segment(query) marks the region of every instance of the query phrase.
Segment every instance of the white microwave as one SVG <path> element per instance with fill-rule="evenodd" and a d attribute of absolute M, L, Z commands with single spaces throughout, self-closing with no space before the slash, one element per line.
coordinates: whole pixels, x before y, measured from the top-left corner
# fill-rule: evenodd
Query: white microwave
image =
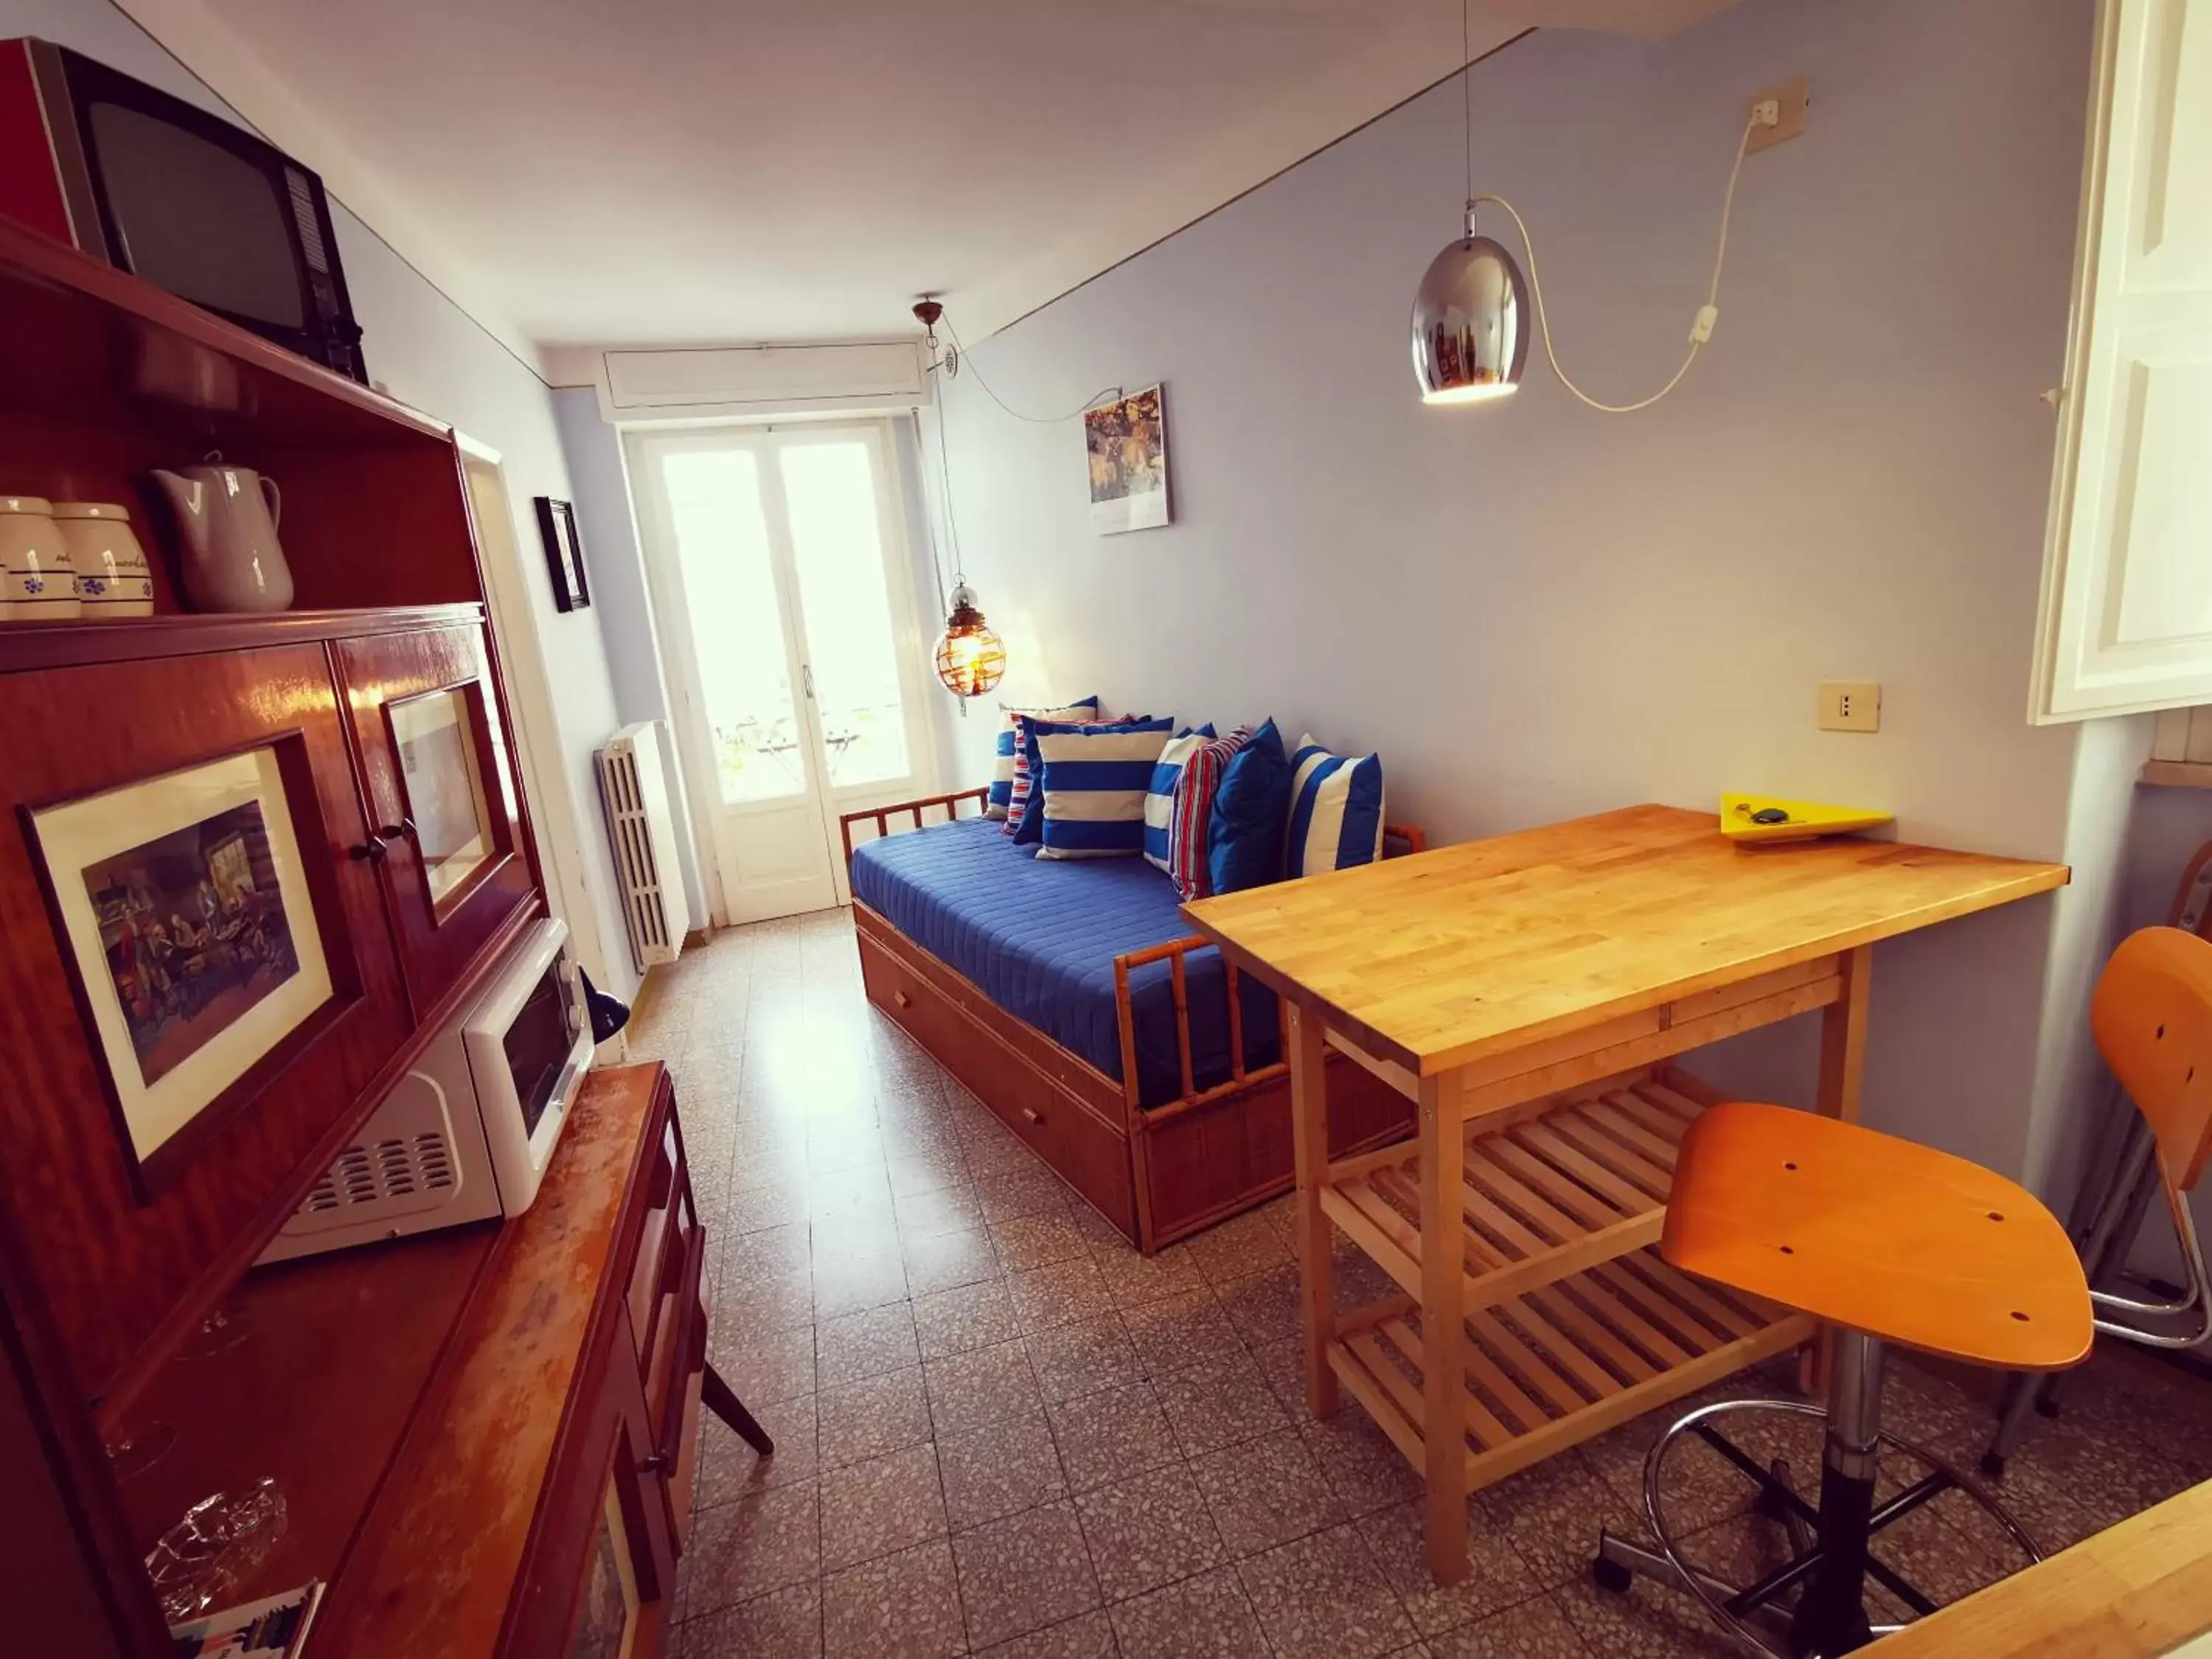
<path fill-rule="evenodd" d="M 309 1194 L 259 1259 L 276 1261 L 522 1212 L 532 1203 L 594 1054 L 581 981 L 568 950 L 566 923 L 548 918 L 528 928 L 493 972 L 483 990 L 441 1029 Z"/>

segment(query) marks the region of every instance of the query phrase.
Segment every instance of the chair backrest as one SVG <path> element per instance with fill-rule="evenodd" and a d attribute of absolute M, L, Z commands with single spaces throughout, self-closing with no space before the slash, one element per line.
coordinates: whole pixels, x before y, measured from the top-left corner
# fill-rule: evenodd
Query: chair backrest
<path fill-rule="evenodd" d="M 2172 927 L 2153 927 L 2135 932 L 2118 947 L 2100 978 L 2092 1006 L 2092 1027 L 2100 1052 L 2153 1129 L 2168 1180 L 2185 1192 L 2197 1186 L 2212 1149 L 2212 941 Z"/>

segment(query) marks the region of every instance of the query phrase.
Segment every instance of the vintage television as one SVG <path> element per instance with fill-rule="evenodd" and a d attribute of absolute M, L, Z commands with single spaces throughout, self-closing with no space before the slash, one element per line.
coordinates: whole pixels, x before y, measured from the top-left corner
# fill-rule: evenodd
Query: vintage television
<path fill-rule="evenodd" d="M 0 211 L 364 384 L 368 379 L 321 179 L 261 139 L 188 103 L 66 48 L 33 37 L 0 40 Z"/>

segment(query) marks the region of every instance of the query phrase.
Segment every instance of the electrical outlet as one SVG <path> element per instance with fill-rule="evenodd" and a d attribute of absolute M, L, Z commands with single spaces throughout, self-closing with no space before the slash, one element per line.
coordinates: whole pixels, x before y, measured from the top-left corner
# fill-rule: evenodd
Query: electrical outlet
<path fill-rule="evenodd" d="M 1747 154 L 1755 153 L 1803 134 L 1808 129 L 1809 115 L 1809 79 L 1800 77 L 1763 90 L 1749 100 L 1746 118 L 1759 122 L 1751 129 L 1745 146 Z M 1768 106 L 1772 107 L 1774 119 L 1763 119 Z"/>
<path fill-rule="evenodd" d="M 1874 732 L 1880 729 L 1881 690 L 1878 682 L 1821 682 L 1820 686 L 1818 728 L 1827 731 Z"/>

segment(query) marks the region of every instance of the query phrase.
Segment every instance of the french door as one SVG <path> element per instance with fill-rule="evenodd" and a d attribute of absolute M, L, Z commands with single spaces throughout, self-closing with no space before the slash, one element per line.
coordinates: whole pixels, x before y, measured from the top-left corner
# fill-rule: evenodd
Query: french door
<path fill-rule="evenodd" d="M 839 813 L 935 792 L 936 765 L 923 705 L 922 639 L 909 580 L 888 426 L 869 424 L 633 431 L 626 441 L 696 825 L 715 865 L 719 920 L 735 924 L 834 907 L 848 897 L 836 823 Z"/>

